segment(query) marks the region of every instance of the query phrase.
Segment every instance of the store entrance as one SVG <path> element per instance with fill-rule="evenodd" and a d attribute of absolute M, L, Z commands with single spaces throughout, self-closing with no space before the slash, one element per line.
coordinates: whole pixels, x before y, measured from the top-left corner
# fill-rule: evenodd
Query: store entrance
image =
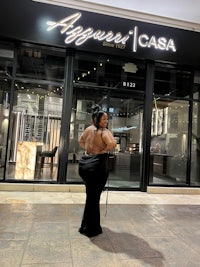
<path fill-rule="evenodd" d="M 117 140 L 117 147 L 113 156 L 111 170 L 110 168 L 109 186 L 115 188 L 140 188 L 140 176 L 142 137 L 143 109 L 143 99 L 136 96 L 130 96 L 128 91 L 122 94 L 117 92 L 110 92 L 109 102 L 110 104 L 108 108 L 109 118 L 109 127 Z M 102 102 L 106 102 L 107 98 Z"/>
<path fill-rule="evenodd" d="M 134 94 L 130 90 L 119 89 L 117 90 L 105 89 L 74 88 L 73 107 L 72 106 L 70 133 L 70 145 L 68 161 L 67 181 L 71 182 L 80 181 L 81 180 L 78 174 L 78 161 L 83 152 L 77 141 L 80 135 L 84 130 L 88 126 L 91 124 L 91 106 L 94 104 L 99 104 L 103 110 L 107 112 L 109 116 L 109 123 L 108 127 L 112 132 L 117 141 L 117 146 L 115 150 L 110 153 L 110 164 L 109 187 L 115 189 L 128 189 L 132 188 L 139 189 L 140 185 L 141 152 L 142 148 L 143 104 L 144 100 L 142 95 Z"/>

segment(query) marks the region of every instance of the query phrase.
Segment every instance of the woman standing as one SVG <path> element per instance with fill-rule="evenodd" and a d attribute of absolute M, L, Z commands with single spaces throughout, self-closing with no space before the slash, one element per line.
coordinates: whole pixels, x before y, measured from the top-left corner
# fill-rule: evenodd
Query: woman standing
<path fill-rule="evenodd" d="M 84 157 L 94 157 L 97 162 L 93 170 L 83 169 L 79 163 L 79 174 L 83 180 L 86 187 L 86 199 L 84 211 L 81 226 L 79 229 L 79 232 L 89 237 L 95 236 L 102 233 L 102 229 L 100 223 L 100 197 L 103 189 L 107 181 L 108 176 L 107 157 L 108 152 L 116 147 L 116 141 L 113 136 L 111 132 L 107 129 L 108 119 L 108 115 L 104 111 L 103 112 L 97 104 L 92 108 L 93 112 L 92 115 L 92 119 L 93 123 L 88 127 L 85 130 L 82 134 L 79 141 L 80 146 L 85 149 L 85 153 Z"/>

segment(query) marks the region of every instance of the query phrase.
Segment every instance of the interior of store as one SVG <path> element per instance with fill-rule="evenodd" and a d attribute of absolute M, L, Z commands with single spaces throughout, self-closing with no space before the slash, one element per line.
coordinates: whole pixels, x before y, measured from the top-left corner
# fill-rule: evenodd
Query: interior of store
<path fill-rule="evenodd" d="M 61 122 L 63 101 L 64 67 L 64 56 L 59 54 L 55 56 L 52 52 L 43 54 L 39 49 L 22 48 L 19 52 L 13 106 L 10 118 L 12 126 L 7 140 L 8 134 L 12 64 L 6 60 L 1 61 L 0 96 L 0 120 L 1 124 L 0 133 L 0 178 L 23 180 L 56 181 L 57 177 Z M 101 55 L 97 56 L 85 54 L 78 55 L 75 59 L 74 76 L 74 86 L 70 126 L 68 163 L 67 174 L 67 182 L 81 182 L 78 172 L 78 160 L 83 152 L 77 142 L 80 135 L 91 122 L 91 112 L 90 107 L 95 103 L 99 103 L 109 115 L 109 127 L 117 140 L 117 148 L 111 153 L 110 178 L 110 185 L 114 187 L 138 188 L 140 183 L 143 127 L 145 70 L 144 64 L 135 60 L 131 63 L 124 59 L 109 58 Z M 154 98 L 152 102 L 152 109 L 150 155 L 150 184 L 186 184 L 188 160 L 191 160 L 191 182 L 195 185 L 199 185 L 200 169 L 199 141 L 200 131 L 199 117 L 200 113 L 199 96 L 199 86 L 195 87 L 192 97 L 194 101 L 190 112 L 191 100 L 190 86 L 191 72 L 162 64 L 157 64 L 155 69 Z M 188 149 L 189 141 L 189 114 L 192 114 L 192 126 L 191 159 L 189 159 Z M 51 154 L 54 147 L 57 147 L 55 154 Z"/>

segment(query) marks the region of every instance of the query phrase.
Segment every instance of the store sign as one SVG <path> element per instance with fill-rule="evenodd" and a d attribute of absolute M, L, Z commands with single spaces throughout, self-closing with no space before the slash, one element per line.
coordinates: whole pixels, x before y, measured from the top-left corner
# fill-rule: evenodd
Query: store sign
<path fill-rule="evenodd" d="M 102 42 L 104 46 L 113 47 L 124 49 L 128 40 L 133 36 L 132 48 L 133 52 L 137 52 L 138 47 L 145 48 L 153 48 L 155 49 L 176 52 L 176 48 L 174 40 L 172 38 L 168 39 L 164 37 L 158 37 L 154 35 L 149 35 L 146 33 L 139 34 L 139 29 L 137 25 L 132 29 L 125 35 L 120 32 L 115 33 L 112 31 L 106 31 L 99 29 L 96 30 L 92 27 L 85 28 L 81 25 L 74 25 L 79 20 L 82 15 L 80 12 L 78 12 L 56 22 L 50 21 L 46 22 L 48 26 L 47 31 L 50 31 L 58 27 L 61 27 L 60 33 L 66 35 L 65 41 L 66 45 L 74 42 L 76 46 L 80 46 L 90 39 Z"/>
<path fill-rule="evenodd" d="M 136 87 L 136 83 L 134 82 L 123 81 L 122 83 L 123 87 L 127 87 L 134 88 Z"/>

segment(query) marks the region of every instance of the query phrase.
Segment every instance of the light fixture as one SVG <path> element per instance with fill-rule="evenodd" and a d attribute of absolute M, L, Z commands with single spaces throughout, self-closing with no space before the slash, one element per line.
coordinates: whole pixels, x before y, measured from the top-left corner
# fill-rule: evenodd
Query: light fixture
<path fill-rule="evenodd" d="M 133 64 L 135 63 L 128 62 L 127 64 L 126 62 L 122 68 L 124 69 L 124 72 L 135 73 L 138 71 L 137 65 Z"/>

